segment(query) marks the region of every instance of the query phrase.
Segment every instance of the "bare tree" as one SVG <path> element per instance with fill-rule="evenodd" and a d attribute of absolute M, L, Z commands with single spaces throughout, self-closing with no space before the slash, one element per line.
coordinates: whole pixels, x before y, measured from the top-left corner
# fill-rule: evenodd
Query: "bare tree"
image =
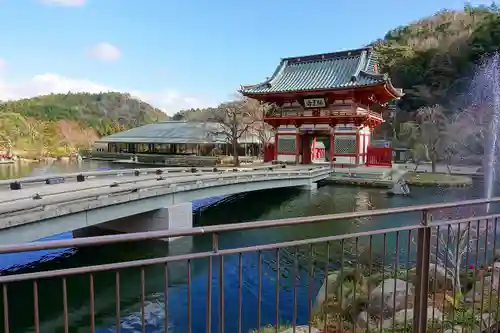
<path fill-rule="evenodd" d="M 245 98 L 239 98 L 241 99 L 220 104 L 217 108 L 210 111 L 210 120 L 217 123 L 219 127 L 217 131 L 213 134 L 220 135 L 224 135 L 229 143 L 232 145 L 233 162 L 235 166 L 239 165 L 238 145 L 238 141 L 244 134 L 248 132 L 250 128 L 255 121 L 252 116 L 252 110 L 249 104 L 249 100 Z"/>
<path fill-rule="evenodd" d="M 465 261 L 464 255 L 468 255 L 472 256 L 477 255 L 486 249 L 493 238 L 488 239 L 487 235 L 495 230 L 495 221 L 487 220 L 477 220 L 473 222 L 461 223 L 451 223 L 446 226 L 436 227 L 432 227 L 431 240 L 431 261 L 443 269 L 445 277 L 453 282 L 453 286 L 458 294 L 462 294 L 462 287 L 461 274 L 463 271 L 462 266 Z M 463 218 L 462 214 L 471 215 L 475 215 L 474 211 L 463 211 L 459 212 L 446 210 L 435 213 L 441 216 L 440 221 L 451 220 L 461 217 Z"/>
<path fill-rule="evenodd" d="M 491 117 L 491 111 L 488 106 L 481 106 L 462 110 L 456 115 L 449 127 L 447 139 L 451 157 L 462 160 L 467 159 L 475 163 L 480 163 L 485 150 L 484 146 L 490 129 Z"/>
<path fill-rule="evenodd" d="M 250 133 L 257 135 L 259 141 L 263 148 L 268 144 L 269 144 L 274 135 L 273 127 L 264 121 L 264 118 L 268 112 L 272 110 L 277 108 L 277 106 L 273 104 L 260 103 L 259 101 L 250 99 L 247 102 L 247 103 L 252 123 L 249 129 Z"/>
<path fill-rule="evenodd" d="M 417 123 L 416 121 L 417 129 L 416 138 L 417 144 L 419 144 L 425 152 L 426 157 L 431 161 L 432 168 L 432 172 L 436 172 L 436 168 L 438 160 L 444 153 L 444 148 L 446 145 L 446 137 L 448 134 L 448 127 L 450 122 L 444 113 L 442 107 L 438 105 L 435 105 L 430 107 L 422 107 L 417 112 Z"/>

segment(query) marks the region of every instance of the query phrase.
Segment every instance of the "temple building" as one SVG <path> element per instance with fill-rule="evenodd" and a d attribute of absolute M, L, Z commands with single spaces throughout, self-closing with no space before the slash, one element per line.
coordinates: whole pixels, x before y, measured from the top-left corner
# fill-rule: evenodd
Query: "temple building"
<path fill-rule="evenodd" d="M 392 85 L 388 75 L 380 72 L 377 63 L 377 54 L 371 47 L 354 50 L 282 59 L 272 76 L 262 83 L 242 86 L 240 91 L 243 95 L 265 103 L 270 103 L 279 106 L 264 117 L 264 121 L 272 126 L 275 131 L 274 159 L 279 161 L 305 164 L 314 163 L 326 163 L 348 165 L 369 164 L 369 149 L 372 130 L 383 121 L 381 111 L 386 104 L 401 97 L 403 92 Z M 391 160 L 392 156 L 376 157 L 380 159 Z"/>

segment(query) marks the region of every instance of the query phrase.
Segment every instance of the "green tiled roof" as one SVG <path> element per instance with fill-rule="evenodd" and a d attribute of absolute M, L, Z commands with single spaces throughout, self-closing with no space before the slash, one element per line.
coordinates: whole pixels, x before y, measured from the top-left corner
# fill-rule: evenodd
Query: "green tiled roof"
<path fill-rule="evenodd" d="M 355 50 L 309 56 L 289 58 L 282 59 L 278 67 L 271 78 L 261 84 L 242 86 L 240 91 L 244 94 L 255 94 L 278 93 L 298 91 L 309 91 L 329 89 L 333 89 L 352 88 L 387 83 L 388 79 L 387 75 L 379 74 L 377 66 L 377 56 L 372 48 L 365 48 Z"/>

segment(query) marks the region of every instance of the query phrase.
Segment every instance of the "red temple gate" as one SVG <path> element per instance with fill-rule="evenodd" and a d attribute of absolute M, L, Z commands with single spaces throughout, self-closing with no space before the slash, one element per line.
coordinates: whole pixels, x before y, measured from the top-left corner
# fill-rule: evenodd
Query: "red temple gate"
<path fill-rule="evenodd" d="M 367 151 L 366 166 L 385 166 L 392 167 L 392 149 L 383 147 L 375 147 L 369 146 L 371 147 L 367 147 Z"/>

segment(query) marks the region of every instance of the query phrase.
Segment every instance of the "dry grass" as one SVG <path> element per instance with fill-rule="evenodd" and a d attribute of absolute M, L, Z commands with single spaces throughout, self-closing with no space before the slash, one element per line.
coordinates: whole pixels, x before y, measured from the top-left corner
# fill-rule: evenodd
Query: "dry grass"
<path fill-rule="evenodd" d="M 444 173 L 435 173 L 429 172 L 423 173 L 413 172 L 409 172 L 405 175 L 405 179 L 410 185 L 423 186 L 468 186 L 472 185 L 472 178 L 468 176 L 458 175 L 452 175 Z"/>

